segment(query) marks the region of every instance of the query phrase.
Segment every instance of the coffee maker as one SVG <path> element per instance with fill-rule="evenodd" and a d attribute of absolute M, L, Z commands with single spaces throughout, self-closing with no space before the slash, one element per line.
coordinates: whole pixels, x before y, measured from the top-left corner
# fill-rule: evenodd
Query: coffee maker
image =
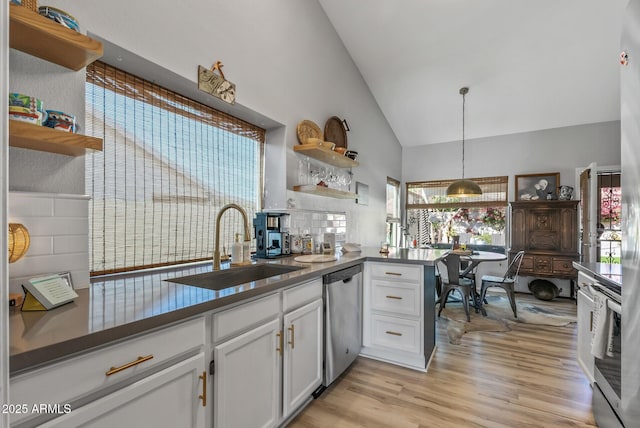
<path fill-rule="evenodd" d="M 289 213 L 265 212 L 258 212 L 253 220 L 256 243 L 256 258 L 274 258 L 282 256 L 287 256 L 290 254 L 289 233 L 286 231 L 285 220 Z"/>

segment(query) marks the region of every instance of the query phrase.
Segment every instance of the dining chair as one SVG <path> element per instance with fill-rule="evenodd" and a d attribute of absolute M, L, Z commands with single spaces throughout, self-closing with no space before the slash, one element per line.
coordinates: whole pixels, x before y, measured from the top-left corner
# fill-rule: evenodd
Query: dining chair
<path fill-rule="evenodd" d="M 492 287 L 500 287 L 506 291 L 515 318 L 517 318 L 517 313 L 515 295 L 515 286 L 520 268 L 524 255 L 525 251 L 518 251 L 510 263 L 503 277 L 487 275 L 482 276 L 481 281 L 481 287 L 480 296 L 478 304 L 481 305 L 485 302 L 485 298 L 487 290 Z"/>
<path fill-rule="evenodd" d="M 445 265 L 447 274 L 446 279 L 442 274 L 441 277 L 442 287 L 439 300 L 440 306 L 438 313 L 439 318 L 442 311 L 445 306 L 450 293 L 456 290 L 460 294 L 467 319 L 470 323 L 469 304 L 469 297 L 473 299 L 472 290 L 473 282 L 469 279 L 460 276 L 460 255 L 449 253 L 438 262 Z"/>

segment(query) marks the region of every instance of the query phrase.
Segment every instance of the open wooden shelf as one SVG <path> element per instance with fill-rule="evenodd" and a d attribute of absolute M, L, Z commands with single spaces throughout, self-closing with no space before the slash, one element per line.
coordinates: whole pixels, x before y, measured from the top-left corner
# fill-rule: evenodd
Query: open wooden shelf
<path fill-rule="evenodd" d="M 22 6 L 10 4 L 10 47 L 73 70 L 77 71 L 104 55 L 102 43 L 80 33 L 70 29 L 27 8 Z"/>
<path fill-rule="evenodd" d="M 342 168 L 349 168 L 359 166 L 358 162 L 327 148 L 321 147 L 314 144 L 303 144 L 294 146 L 294 151 L 334 166 Z"/>
<path fill-rule="evenodd" d="M 297 185 L 293 187 L 294 191 L 305 193 L 313 194 L 321 196 L 336 198 L 341 199 L 356 199 L 357 195 L 354 193 L 333 189 L 321 186 L 313 185 Z"/>
<path fill-rule="evenodd" d="M 11 146 L 41 151 L 72 156 L 81 156 L 85 154 L 88 149 L 102 151 L 103 143 L 101 139 L 84 135 L 71 133 L 51 128 L 14 120 L 9 120 L 9 145 Z"/>

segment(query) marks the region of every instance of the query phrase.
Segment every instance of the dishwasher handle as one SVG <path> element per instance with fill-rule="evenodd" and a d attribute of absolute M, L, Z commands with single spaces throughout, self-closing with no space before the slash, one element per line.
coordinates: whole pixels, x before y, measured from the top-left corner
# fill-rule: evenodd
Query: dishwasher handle
<path fill-rule="evenodd" d="M 351 267 L 334 272 L 328 274 L 323 276 L 323 284 L 329 284 L 341 281 L 346 283 L 351 280 L 351 278 L 358 274 L 362 272 L 362 263 Z"/>

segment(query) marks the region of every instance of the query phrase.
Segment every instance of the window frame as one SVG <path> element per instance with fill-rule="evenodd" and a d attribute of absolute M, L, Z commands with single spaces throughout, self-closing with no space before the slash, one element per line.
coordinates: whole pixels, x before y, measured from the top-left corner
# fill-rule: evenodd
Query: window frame
<path fill-rule="evenodd" d="M 87 94 L 92 83 L 98 93 L 106 94 L 114 100 L 113 107 L 86 98 L 87 135 L 104 136 L 105 151 L 96 153 L 99 165 L 104 170 L 110 163 L 123 168 L 132 167 L 114 151 L 111 160 L 106 159 L 106 144 L 113 144 L 119 151 L 124 147 L 134 147 L 133 152 L 145 152 L 144 157 L 133 162 L 157 162 L 169 172 L 141 173 L 141 180 L 151 186 L 158 186 L 144 192 L 144 196 L 133 195 L 134 201 L 146 205 L 161 204 L 173 216 L 196 215 L 198 224 L 193 230 L 206 230 L 196 250 L 188 242 L 192 229 L 179 225 L 190 221 L 191 217 L 171 219 L 169 226 L 184 234 L 172 243 L 165 239 L 162 256 L 147 255 L 144 250 L 133 250 L 122 264 L 119 256 L 111 257 L 114 263 L 104 264 L 108 258 L 104 229 L 98 237 L 98 246 L 102 243 L 103 249 L 96 252 L 93 234 L 98 230 L 91 224 L 89 250 L 91 254 L 90 276 L 94 276 L 208 260 L 212 258 L 215 216 L 222 205 L 240 200 L 252 202 L 245 207 L 249 214 L 262 210 L 264 203 L 266 130 L 253 124 L 110 65 L 97 61 L 87 66 L 85 83 Z M 148 110 L 146 114 L 155 119 L 156 111 L 177 129 L 175 135 L 171 132 L 160 137 L 175 145 L 177 155 L 160 152 L 156 142 L 149 142 L 149 135 L 135 136 L 140 124 L 127 116 L 128 112 L 117 111 L 122 107 L 116 103 L 122 103 L 126 110 L 131 102 L 135 109 L 134 117 L 140 107 Z M 235 162 L 251 162 L 253 174 L 250 181 L 229 182 L 220 162 L 235 154 L 241 157 L 231 158 Z M 223 246 L 230 251 L 234 233 L 244 229 L 236 230 L 239 214 L 224 215 L 221 224 L 221 251 Z M 88 153 L 85 160 L 86 169 L 87 193 L 94 194 L 90 163 L 97 158 Z M 92 130 L 94 108 L 103 119 L 103 129 Z M 105 202 L 118 201 L 119 194 L 107 195 L 107 187 L 97 191 Z M 116 180 L 129 180 L 119 175 L 113 179 L 114 192 L 126 185 Z M 169 183 L 176 192 L 164 190 L 166 174 L 170 174 Z M 121 131 L 117 122 L 119 117 L 125 118 L 126 122 Z M 116 249 L 123 245 L 122 238 L 112 244 Z M 152 129 L 166 127 L 166 123 L 158 125 L 153 120 Z M 189 192 L 196 187 L 202 189 L 203 195 Z M 204 150 L 207 154 L 203 160 L 196 156 Z M 129 221 L 125 220 L 125 231 L 129 232 Z M 108 133 L 122 133 L 113 139 Z M 162 220 L 154 226 L 163 228 Z M 158 178 L 164 179 L 160 185 L 156 184 Z M 168 260 L 156 260 L 167 255 Z M 128 133 L 134 134 L 130 142 Z M 147 217 L 143 225 L 147 229 Z M 231 240 L 223 238 L 231 234 Z M 144 255 L 140 256 L 136 251 L 142 251 Z M 195 156 L 195 165 L 190 156 Z M 95 263 L 94 256 L 101 260 Z M 107 124 L 106 119 L 115 121 Z M 137 227 L 138 220 L 132 220 Z"/>

